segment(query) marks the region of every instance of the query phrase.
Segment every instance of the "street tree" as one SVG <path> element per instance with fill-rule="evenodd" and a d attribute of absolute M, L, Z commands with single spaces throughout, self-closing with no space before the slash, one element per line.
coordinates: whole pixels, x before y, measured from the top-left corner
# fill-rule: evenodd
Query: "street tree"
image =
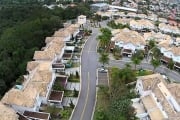
<path fill-rule="evenodd" d="M 149 49 L 153 49 L 151 48 L 155 47 L 156 44 L 154 39 L 151 39 L 148 43 Z"/>
<path fill-rule="evenodd" d="M 109 58 L 107 53 L 101 53 L 99 58 L 99 62 L 103 64 L 103 67 L 105 64 L 109 64 Z"/>
<path fill-rule="evenodd" d="M 160 65 L 160 61 L 157 59 L 153 59 L 151 60 L 151 64 L 153 67 L 153 72 L 154 72 L 156 68 Z"/>
<path fill-rule="evenodd" d="M 159 48 L 155 47 L 154 47 L 152 51 L 152 54 L 153 58 L 158 59 L 160 59 L 161 56 L 161 52 Z"/>
<path fill-rule="evenodd" d="M 135 67 L 135 71 L 136 69 L 136 65 L 139 65 L 143 59 L 144 57 L 143 51 L 139 50 L 134 54 L 133 55 L 131 59 Z"/>

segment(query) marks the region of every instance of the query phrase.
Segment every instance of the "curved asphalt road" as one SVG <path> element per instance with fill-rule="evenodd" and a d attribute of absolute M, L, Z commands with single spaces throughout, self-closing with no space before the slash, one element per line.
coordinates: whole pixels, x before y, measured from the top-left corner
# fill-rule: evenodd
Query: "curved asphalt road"
<path fill-rule="evenodd" d="M 94 28 L 93 30 L 92 28 L 92 34 L 87 41 L 82 52 L 81 61 L 81 90 L 78 102 L 73 114 L 71 120 L 91 120 L 92 112 L 93 112 L 93 108 L 95 104 L 96 88 L 96 71 L 98 64 L 98 55 L 96 52 L 97 41 L 96 38 L 99 32 L 98 28 Z"/>

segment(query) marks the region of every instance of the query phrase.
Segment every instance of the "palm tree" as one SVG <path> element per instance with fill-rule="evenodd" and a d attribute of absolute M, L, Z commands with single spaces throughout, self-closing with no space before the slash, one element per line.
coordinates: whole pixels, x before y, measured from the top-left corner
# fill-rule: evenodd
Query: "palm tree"
<path fill-rule="evenodd" d="M 136 69 L 136 65 L 139 65 L 143 59 L 144 57 L 143 52 L 140 50 L 139 50 L 134 54 L 133 55 L 131 59 L 133 63 L 135 66 L 135 71 Z"/>
<path fill-rule="evenodd" d="M 98 36 L 99 44 L 100 42 L 100 47 L 101 47 L 105 50 L 108 46 L 110 44 L 110 40 L 112 36 L 111 31 L 107 28 L 101 28 L 100 30 L 102 33 L 102 35 Z"/>
<path fill-rule="evenodd" d="M 99 58 L 99 62 L 103 64 L 103 67 L 105 64 L 109 64 L 109 58 L 107 53 L 101 53 Z"/>
<path fill-rule="evenodd" d="M 131 59 L 134 65 L 134 69 L 136 70 L 136 66 L 140 64 L 141 60 L 137 57 L 132 57 Z"/>
<path fill-rule="evenodd" d="M 155 59 L 160 59 L 161 55 L 161 53 L 160 49 L 159 49 L 156 47 L 154 47 L 152 51 L 153 52 L 152 55 Z"/>
<path fill-rule="evenodd" d="M 151 60 L 151 64 L 153 67 L 153 72 L 154 72 L 156 68 L 160 65 L 160 61 L 157 59 L 153 59 Z"/>
<path fill-rule="evenodd" d="M 99 36 L 98 37 L 98 38 L 100 46 L 101 47 L 104 49 L 107 47 L 110 41 L 105 35 L 101 35 Z"/>

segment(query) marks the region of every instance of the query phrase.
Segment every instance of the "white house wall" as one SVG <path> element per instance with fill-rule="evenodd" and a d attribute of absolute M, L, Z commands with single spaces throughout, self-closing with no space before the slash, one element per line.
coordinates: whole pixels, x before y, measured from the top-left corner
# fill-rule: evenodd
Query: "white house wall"
<path fill-rule="evenodd" d="M 133 54 L 134 53 L 136 48 L 132 43 L 128 43 L 123 46 L 124 49 L 128 49 L 132 50 Z"/>

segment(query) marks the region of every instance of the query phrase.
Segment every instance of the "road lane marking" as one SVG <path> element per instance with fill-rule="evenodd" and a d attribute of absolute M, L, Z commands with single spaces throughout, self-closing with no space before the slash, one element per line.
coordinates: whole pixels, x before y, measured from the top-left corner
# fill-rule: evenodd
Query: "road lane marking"
<path fill-rule="evenodd" d="M 84 107 L 81 115 L 80 120 L 83 120 L 84 113 L 86 108 L 89 95 L 89 71 L 88 74 L 87 79 L 88 81 L 88 85 L 86 98 Z"/>

